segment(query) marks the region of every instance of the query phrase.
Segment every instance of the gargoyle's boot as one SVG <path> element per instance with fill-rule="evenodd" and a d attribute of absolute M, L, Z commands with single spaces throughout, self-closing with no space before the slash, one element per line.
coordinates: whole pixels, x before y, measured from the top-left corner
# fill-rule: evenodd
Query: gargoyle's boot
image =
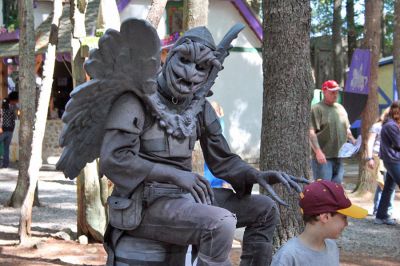
<path fill-rule="evenodd" d="M 240 266 L 269 266 L 271 262 L 272 258 L 272 243 L 262 242 L 260 243 L 247 243 L 243 245 L 242 252 Z"/>

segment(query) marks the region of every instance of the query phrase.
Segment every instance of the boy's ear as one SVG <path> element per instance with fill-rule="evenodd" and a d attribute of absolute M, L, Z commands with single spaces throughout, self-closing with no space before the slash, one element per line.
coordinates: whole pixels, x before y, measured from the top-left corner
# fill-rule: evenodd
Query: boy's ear
<path fill-rule="evenodd" d="M 331 213 L 323 213 L 319 215 L 319 220 L 323 223 L 329 222 L 328 221 L 331 215 L 329 214 Z"/>

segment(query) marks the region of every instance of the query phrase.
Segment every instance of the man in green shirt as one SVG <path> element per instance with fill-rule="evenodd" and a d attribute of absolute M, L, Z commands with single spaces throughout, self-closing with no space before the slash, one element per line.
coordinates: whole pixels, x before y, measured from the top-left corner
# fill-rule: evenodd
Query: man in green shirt
<path fill-rule="evenodd" d="M 343 106 L 337 102 L 338 94 L 341 89 L 335 80 L 329 80 L 323 83 L 322 88 L 323 95 L 324 97 L 322 101 L 312 106 L 311 110 L 310 141 L 312 149 L 312 169 L 314 179 L 322 179 L 332 181 L 338 183 L 342 183 L 344 173 L 344 169 L 342 159 L 338 157 L 339 150 L 346 141 L 349 140 L 355 144 L 355 140 L 350 130 L 350 125 L 347 113 Z"/>

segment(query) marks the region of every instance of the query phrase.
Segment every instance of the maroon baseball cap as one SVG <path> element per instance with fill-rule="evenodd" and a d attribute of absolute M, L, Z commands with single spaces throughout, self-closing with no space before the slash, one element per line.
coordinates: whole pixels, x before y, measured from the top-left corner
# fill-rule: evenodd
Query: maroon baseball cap
<path fill-rule="evenodd" d="M 342 90 L 341 88 L 335 80 L 329 80 L 325 81 L 322 85 L 322 90 L 325 91 L 325 90 L 332 91 L 338 91 Z"/>
<path fill-rule="evenodd" d="M 341 185 L 330 181 L 324 180 L 318 180 L 304 187 L 303 191 L 300 195 L 300 206 L 302 209 L 303 214 L 310 215 L 318 215 L 324 213 L 333 212 L 337 212 L 350 217 L 360 219 L 367 217 L 368 212 L 367 210 L 356 205 L 352 204 Z"/>

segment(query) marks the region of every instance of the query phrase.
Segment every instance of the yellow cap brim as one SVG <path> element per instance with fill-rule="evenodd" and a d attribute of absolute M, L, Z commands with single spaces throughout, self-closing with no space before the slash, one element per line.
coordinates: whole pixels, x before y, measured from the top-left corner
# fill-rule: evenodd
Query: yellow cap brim
<path fill-rule="evenodd" d="M 352 205 L 349 207 L 344 209 L 338 210 L 337 211 L 337 212 L 350 217 L 357 219 L 361 219 L 365 218 L 368 214 L 368 211 L 365 209 L 356 205 Z"/>

